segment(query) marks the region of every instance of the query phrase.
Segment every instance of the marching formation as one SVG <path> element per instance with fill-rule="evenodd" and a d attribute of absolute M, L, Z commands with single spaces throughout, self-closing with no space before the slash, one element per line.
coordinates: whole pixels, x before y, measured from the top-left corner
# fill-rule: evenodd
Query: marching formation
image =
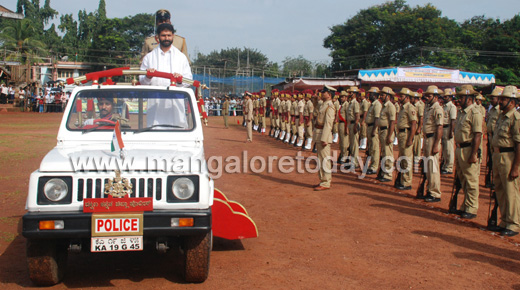
<path fill-rule="evenodd" d="M 325 85 L 322 90 L 287 91 L 272 90 L 271 97 L 267 100 L 265 90 L 255 93 L 245 92 L 244 109 L 244 124 L 248 129 L 247 142 L 252 142 L 254 130 L 287 144 L 317 153 L 320 183 L 314 187 L 315 192 L 330 189 L 332 178 L 331 144 L 338 143 L 339 153 L 336 162 L 344 168 L 363 171 L 365 175 L 376 175 L 376 180 L 383 183 L 394 181 L 394 187 L 400 190 L 412 190 L 413 170 L 419 170 L 422 174 L 416 197 L 430 203 L 440 202 L 443 197 L 441 190 L 441 174 L 454 175 L 453 187 L 448 210 L 464 219 L 472 219 L 476 217 L 479 204 L 479 179 L 482 161 L 486 159 L 485 187 L 494 188 L 491 198 L 495 202 L 488 221 L 488 229 L 506 236 L 516 236 L 520 228 L 520 195 L 519 191 L 520 141 L 520 113 L 516 110 L 519 104 L 518 89 L 513 86 L 507 86 L 503 89 L 495 88 L 488 97 L 489 105 L 487 110 L 481 103 L 485 98 L 470 85 L 463 85 L 457 89 L 441 89 L 434 85 L 415 91 L 403 87 L 397 94 L 389 87 L 371 87 L 366 91 L 354 86 L 347 88 L 335 88 Z M 457 198 L 460 189 L 464 194 L 463 202 L 458 205 Z M 366 151 L 365 164 L 361 159 L 359 150 Z M 398 159 L 394 158 L 394 145 L 398 146 Z M 486 139 L 486 156 L 482 155 Z M 268 116 L 270 131 L 266 133 Z M 392 171 L 397 171 L 395 178 Z"/>

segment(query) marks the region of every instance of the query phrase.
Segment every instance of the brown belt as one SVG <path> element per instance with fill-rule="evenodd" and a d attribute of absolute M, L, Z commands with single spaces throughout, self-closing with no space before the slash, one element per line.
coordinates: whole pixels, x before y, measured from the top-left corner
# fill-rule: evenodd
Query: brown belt
<path fill-rule="evenodd" d="M 425 138 L 430 138 L 434 136 L 436 134 L 434 133 L 429 133 L 425 135 L 427 137 Z"/>
<path fill-rule="evenodd" d="M 316 124 L 315 127 L 317 129 L 322 129 L 325 127 L 322 125 Z"/>
<path fill-rule="evenodd" d="M 382 131 L 383 130 L 389 129 L 388 128 L 388 126 L 382 126 L 378 128 Z"/>
<path fill-rule="evenodd" d="M 473 144 L 470 142 L 466 142 L 464 143 L 460 143 L 458 147 L 463 148 L 469 147 Z"/>
<path fill-rule="evenodd" d="M 403 129 L 399 129 L 399 131 L 400 133 L 405 132 L 410 128 L 405 128 Z"/>
<path fill-rule="evenodd" d="M 494 151 L 495 153 L 499 153 L 514 152 L 514 147 L 502 147 L 496 148 L 495 146 Z"/>

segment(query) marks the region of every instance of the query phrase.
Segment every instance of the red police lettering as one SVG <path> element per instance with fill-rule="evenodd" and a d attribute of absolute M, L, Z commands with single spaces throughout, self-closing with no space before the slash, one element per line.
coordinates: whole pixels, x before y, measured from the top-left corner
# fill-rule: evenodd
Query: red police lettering
<path fill-rule="evenodd" d="M 138 219 L 98 219 L 96 225 L 96 232 L 117 232 L 126 231 L 137 232 L 139 227 L 138 224 Z"/>

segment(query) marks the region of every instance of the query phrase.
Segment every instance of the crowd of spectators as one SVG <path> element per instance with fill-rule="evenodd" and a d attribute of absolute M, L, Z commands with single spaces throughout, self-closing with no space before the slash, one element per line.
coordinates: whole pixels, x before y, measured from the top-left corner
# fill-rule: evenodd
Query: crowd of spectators
<path fill-rule="evenodd" d="M 224 103 L 226 96 L 225 95 L 217 97 L 211 97 L 205 100 L 205 109 L 209 116 L 221 116 L 222 108 L 222 104 Z M 230 116 L 236 115 L 237 116 L 242 116 L 242 107 L 243 99 L 239 97 L 235 96 L 229 96 L 230 110 Z"/>

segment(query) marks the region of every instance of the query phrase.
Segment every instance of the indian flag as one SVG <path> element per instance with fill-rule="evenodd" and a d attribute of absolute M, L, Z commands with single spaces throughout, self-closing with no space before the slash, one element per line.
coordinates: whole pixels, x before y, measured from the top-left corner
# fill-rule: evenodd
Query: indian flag
<path fill-rule="evenodd" d="M 124 148 L 124 144 L 121 135 L 120 125 L 119 121 L 117 121 L 114 130 L 111 145 L 111 151 L 113 152 L 117 150 L 121 150 Z"/>

